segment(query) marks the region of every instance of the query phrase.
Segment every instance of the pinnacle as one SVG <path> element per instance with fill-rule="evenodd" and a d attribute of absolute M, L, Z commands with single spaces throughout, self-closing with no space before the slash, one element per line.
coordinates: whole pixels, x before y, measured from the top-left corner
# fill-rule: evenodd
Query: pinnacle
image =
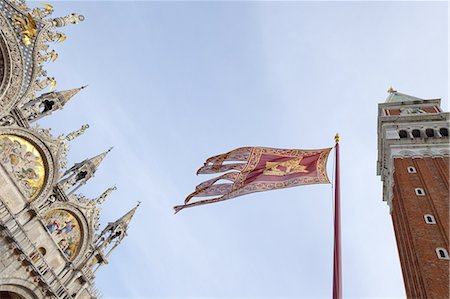
<path fill-rule="evenodd" d="M 138 204 L 128 212 L 120 218 L 115 222 L 117 225 L 119 224 L 123 225 L 121 226 L 126 230 L 134 215 L 141 202 L 139 201 L 138 200 Z"/>
<path fill-rule="evenodd" d="M 97 169 L 102 161 L 106 156 L 113 148 L 113 146 L 106 151 L 88 160 L 92 164 L 94 171 Z"/>
<path fill-rule="evenodd" d="M 101 194 L 97 199 L 97 203 L 99 204 L 103 203 L 106 199 L 112 192 L 112 191 L 117 190 L 117 188 L 115 184 L 114 186 L 110 187 Z"/>
<path fill-rule="evenodd" d="M 62 107 L 64 105 L 74 96 L 81 90 L 86 88 L 88 86 L 87 85 L 77 88 L 66 90 L 54 93 L 59 94 L 59 96 L 61 103 Z"/>

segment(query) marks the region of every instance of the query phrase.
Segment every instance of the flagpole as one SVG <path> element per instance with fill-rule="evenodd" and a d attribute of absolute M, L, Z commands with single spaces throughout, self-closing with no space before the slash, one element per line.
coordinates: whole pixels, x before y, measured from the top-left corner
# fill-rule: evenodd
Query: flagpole
<path fill-rule="evenodd" d="M 335 201 L 334 208 L 335 206 L 334 217 L 334 255 L 333 278 L 333 299 L 341 299 L 342 297 L 341 260 L 341 241 L 340 237 L 341 233 L 340 228 L 340 188 L 339 165 L 339 145 L 340 137 L 338 133 L 335 136 L 335 153 L 336 157 L 335 162 L 335 197 Z"/>

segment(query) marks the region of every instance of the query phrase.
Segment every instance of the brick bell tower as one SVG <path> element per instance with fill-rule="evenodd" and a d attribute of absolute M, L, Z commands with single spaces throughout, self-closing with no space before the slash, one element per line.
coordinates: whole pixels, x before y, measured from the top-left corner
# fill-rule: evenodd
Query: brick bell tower
<path fill-rule="evenodd" d="M 383 200 L 389 205 L 393 223 L 404 281 L 407 298 L 450 298 L 449 293 L 449 165 L 450 146 L 449 141 L 450 114 L 441 110 L 440 99 L 425 100 L 400 93 L 390 88 L 386 102 L 378 105 L 378 153 L 377 172 L 383 182 Z"/>

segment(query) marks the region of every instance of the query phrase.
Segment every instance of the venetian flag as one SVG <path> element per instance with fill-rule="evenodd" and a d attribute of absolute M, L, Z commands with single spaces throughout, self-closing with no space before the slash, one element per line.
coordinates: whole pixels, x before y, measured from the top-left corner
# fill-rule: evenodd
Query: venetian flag
<path fill-rule="evenodd" d="M 330 183 L 326 171 L 326 164 L 331 148 L 312 150 L 286 149 L 278 149 L 262 147 L 242 147 L 220 155 L 209 158 L 196 174 L 210 174 L 223 173 L 222 175 L 199 184 L 194 192 L 185 199 L 184 205 L 174 206 L 175 213 L 185 208 L 223 201 L 229 199 L 251 193 L 298 186 L 302 185 Z M 212 197 L 216 196 L 215 198 L 191 202 L 191 199 L 198 197 Z M 229 181 L 229 183 L 215 183 L 221 180 Z"/>

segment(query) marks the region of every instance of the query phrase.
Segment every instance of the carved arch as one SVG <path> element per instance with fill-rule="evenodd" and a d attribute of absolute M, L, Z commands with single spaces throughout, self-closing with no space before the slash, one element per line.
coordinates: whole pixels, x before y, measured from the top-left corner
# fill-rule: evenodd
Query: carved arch
<path fill-rule="evenodd" d="M 78 207 L 73 204 L 69 202 L 64 202 L 56 201 L 44 209 L 40 213 L 41 217 L 45 217 L 46 214 L 54 210 L 64 210 L 68 212 L 74 216 L 77 220 L 80 226 L 81 236 L 79 247 L 73 259 L 69 260 L 66 256 L 63 255 L 66 260 L 74 264 L 74 266 L 78 266 L 84 259 L 84 257 L 88 250 L 89 244 L 91 244 L 93 240 L 93 232 L 92 228 L 89 224 L 88 220 L 85 215 L 85 212 L 81 211 Z"/>
<path fill-rule="evenodd" d="M 2 278 L 0 281 L 0 291 L 15 293 L 25 299 L 34 299 L 43 298 L 43 294 L 38 287 L 29 281 L 23 279 L 15 278 Z"/>

